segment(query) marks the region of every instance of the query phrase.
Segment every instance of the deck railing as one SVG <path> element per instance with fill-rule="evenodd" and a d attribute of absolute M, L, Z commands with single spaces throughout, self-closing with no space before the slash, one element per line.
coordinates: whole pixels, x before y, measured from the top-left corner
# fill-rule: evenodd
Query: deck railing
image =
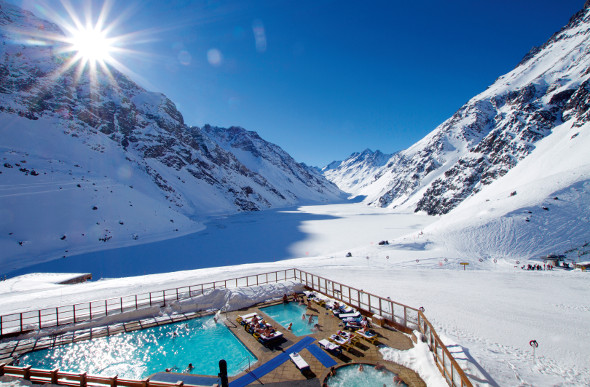
<path fill-rule="evenodd" d="M 310 289 L 355 307 L 366 315 L 380 315 L 387 324 L 407 333 L 417 330 L 421 332 L 433 354 L 436 364 L 450 386 L 472 387 L 471 383 L 448 349 L 440 339 L 433 327 L 421 310 L 373 294 L 305 271 L 293 268 L 188 286 L 90 302 L 6 315 L 0 315 L 0 337 L 16 335 L 40 329 L 70 324 L 154 306 L 162 306 L 167 303 L 201 295 L 207 290 L 211 289 L 235 287 L 247 287 L 279 282 L 292 279 L 300 282 Z M 65 375 L 64 381 L 58 384 L 83 386 L 79 374 L 57 373 Z M 117 379 L 114 385 L 133 387 L 148 387 L 145 381 L 141 382 Z M 88 378 L 92 378 L 92 384 L 104 384 L 113 386 L 111 378 L 105 378 L 85 376 L 85 383 L 90 383 Z M 175 384 L 148 382 L 151 387 L 169 386 Z M 25 368 L 4 366 L 4 371 L 0 370 L 0 375 L 7 370 L 23 369 Z M 43 371 L 30 369 L 31 372 Z"/>
<path fill-rule="evenodd" d="M 105 377 L 89 375 L 85 373 L 79 373 L 63 372 L 56 369 L 52 370 L 35 369 L 30 366 L 23 367 L 13 366 L 9 366 L 0 362 L 0 376 L 6 375 L 24 379 L 36 384 L 45 384 L 49 383 L 57 385 L 74 386 L 87 387 L 88 385 L 99 386 L 107 386 L 114 387 L 118 386 L 127 387 L 173 387 L 192 386 L 181 381 L 175 383 L 171 383 L 156 381 L 152 381 L 148 378 L 143 380 L 121 379 L 116 376 L 112 377 Z"/>
<path fill-rule="evenodd" d="M 60 306 L 4 315 L 0 315 L 0 338 L 14 336 L 33 331 L 48 328 L 83 322 L 91 320 L 155 306 L 163 306 L 170 302 L 182 300 L 201 295 L 207 290 L 232 287 L 247 287 L 279 282 L 295 278 L 295 269 L 282 270 L 205 283 L 162 290 L 102 300 L 93 301 L 66 306 Z"/>
<path fill-rule="evenodd" d="M 298 269 L 294 269 L 296 279 L 302 283 L 310 289 L 355 307 L 366 315 L 379 315 L 384 319 L 385 323 L 407 333 L 418 330 L 422 333 L 432 352 L 439 370 L 450 386 L 472 387 L 472 384 L 455 359 L 436 333 L 432 325 L 426 318 L 422 311 L 393 301 L 350 286 Z"/>

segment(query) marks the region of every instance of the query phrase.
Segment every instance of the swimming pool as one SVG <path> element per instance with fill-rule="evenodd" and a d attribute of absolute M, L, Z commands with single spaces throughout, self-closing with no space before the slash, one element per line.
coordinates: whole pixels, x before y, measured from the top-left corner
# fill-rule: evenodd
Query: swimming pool
<path fill-rule="evenodd" d="M 22 356 L 20 360 L 21 365 L 30 365 L 35 368 L 54 369 L 69 372 L 86 372 L 93 375 L 110 376 L 117 375 L 121 378 L 142 379 L 156 372 L 163 372 L 167 368 L 172 368 L 172 372 L 183 372 L 191 362 L 194 367 L 189 373 L 216 376 L 219 372 L 218 361 L 224 358 L 227 362 L 229 375 L 234 375 L 248 367 L 248 357 L 253 364 L 257 359 L 233 334 L 230 330 L 221 323 L 215 323 L 213 315 L 184 321 L 65 345 L 32 352 Z"/>
<path fill-rule="evenodd" d="M 301 336 L 311 334 L 313 333 L 313 327 L 318 321 L 316 316 L 312 316 L 312 321 L 310 324 L 307 315 L 304 321 L 302 317 L 306 312 L 307 309 L 305 305 L 300 305 L 294 302 L 287 303 L 283 303 L 272 306 L 261 308 L 259 309 L 261 310 L 285 328 L 291 323 L 293 324 L 291 332 L 297 336 Z"/>
<path fill-rule="evenodd" d="M 398 375 L 388 370 L 376 370 L 375 366 L 363 364 L 363 372 L 359 371 L 359 364 L 351 364 L 336 368 L 336 376 L 328 376 L 325 380 L 330 387 L 351 387 L 388 386 L 406 386 L 408 385 L 400 381 L 398 385 L 393 379 Z"/>

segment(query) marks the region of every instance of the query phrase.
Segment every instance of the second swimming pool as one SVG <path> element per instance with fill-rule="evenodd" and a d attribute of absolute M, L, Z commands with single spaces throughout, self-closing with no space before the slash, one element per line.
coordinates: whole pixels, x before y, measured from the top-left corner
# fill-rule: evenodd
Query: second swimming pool
<path fill-rule="evenodd" d="M 335 376 L 328 376 L 325 381 L 329 386 L 340 387 L 353 387 L 382 386 L 392 387 L 395 386 L 402 386 L 407 387 L 407 384 L 400 380 L 396 380 L 397 374 L 396 374 L 385 369 L 381 370 L 377 370 L 373 365 L 364 364 L 361 372 L 359 368 L 361 366 L 355 364 L 353 365 L 347 365 L 337 368 Z"/>
<path fill-rule="evenodd" d="M 253 364 L 258 359 L 221 323 L 216 323 L 212 315 L 170 324 L 89 340 L 41 350 L 26 354 L 20 358 L 20 365 L 30 365 L 34 368 L 53 369 L 69 372 L 86 372 L 91 375 L 112 376 L 117 375 L 121 378 L 142 379 L 157 372 L 164 372 L 168 367 L 173 372 L 184 372 L 196 374 L 216 376 L 219 372 L 218 361 L 224 358 L 227 362 L 229 375 L 236 375 L 248 366 L 248 357 Z M 195 369 L 186 370 L 190 362 Z"/>
<path fill-rule="evenodd" d="M 259 309 L 279 323 L 286 329 L 291 322 L 292 324 L 292 333 L 297 336 L 301 336 L 311 334 L 313 333 L 313 327 L 318 321 L 316 316 L 312 316 L 312 320 L 310 324 L 309 320 L 309 316 L 302 318 L 306 313 L 307 309 L 305 305 L 300 305 L 294 302 L 290 302 L 262 308 Z"/>

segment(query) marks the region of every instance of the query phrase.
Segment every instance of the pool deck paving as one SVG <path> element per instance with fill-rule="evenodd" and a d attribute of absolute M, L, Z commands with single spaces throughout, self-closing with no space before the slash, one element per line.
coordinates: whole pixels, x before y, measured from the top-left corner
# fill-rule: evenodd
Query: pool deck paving
<path fill-rule="evenodd" d="M 261 309 L 264 307 L 277 304 L 279 302 L 272 302 L 254 306 L 249 308 L 224 314 L 223 319 L 226 325 L 259 360 L 251 365 L 252 371 L 286 351 L 294 344 L 301 340 L 304 336 L 296 336 L 276 322 Z M 379 337 L 377 345 L 360 340 L 348 351 L 343 351 L 342 355 L 336 356 L 324 351 L 338 366 L 357 363 L 380 364 L 399 375 L 408 386 L 426 386 L 423 380 L 414 371 L 392 362 L 384 361 L 378 349 L 378 345 L 384 345 L 402 350 L 413 348 L 413 343 L 409 336 L 393 329 L 373 326 Z M 307 381 L 320 386 L 329 371 L 309 350 L 307 348 L 298 351 L 301 356 L 309 365 L 309 369 L 300 371 L 289 358 L 264 375 L 254 380 L 251 385 L 265 384 L 264 385 L 284 382 Z M 278 342 L 273 346 L 265 346 L 260 343 L 237 322 L 236 317 L 254 312 L 257 313 L 283 333 L 284 340 Z M 318 341 L 326 338 L 342 329 L 341 322 L 332 312 L 312 302 L 312 307 L 306 310 L 307 315 L 313 314 L 318 317 L 319 330 L 307 336 L 314 338 L 313 342 L 308 344 L 319 346 Z M 230 378 L 230 386 L 233 381 L 247 374 L 248 370 Z M 316 348 L 312 352 L 317 352 Z"/>

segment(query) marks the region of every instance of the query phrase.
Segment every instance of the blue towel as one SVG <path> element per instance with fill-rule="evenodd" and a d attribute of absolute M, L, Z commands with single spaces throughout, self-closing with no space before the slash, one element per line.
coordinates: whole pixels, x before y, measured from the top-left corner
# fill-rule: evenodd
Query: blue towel
<path fill-rule="evenodd" d="M 243 387 L 252 383 L 277 368 L 289 359 L 289 355 L 294 352 L 299 352 L 312 343 L 315 339 L 309 336 L 307 336 L 264 364 L 243 376 L 229 383 L 229 387 Z"/>
<path fill-rule="evenodd" d="M 320 362 L 324 367 L 329 368 L 337 365 L 336 361 L 333 360 L 328 354 L 321 350 L 318 346 L 314 344 L 311 344 L 306 347 L 309 352 L 320 361 Z"/>

